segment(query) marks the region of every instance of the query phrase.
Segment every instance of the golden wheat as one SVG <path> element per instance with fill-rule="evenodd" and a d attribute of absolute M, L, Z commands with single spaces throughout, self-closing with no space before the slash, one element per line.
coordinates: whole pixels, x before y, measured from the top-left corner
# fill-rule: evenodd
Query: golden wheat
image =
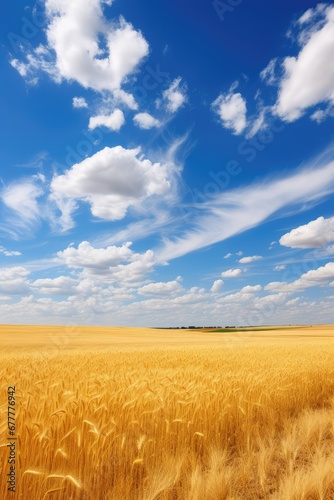
<path fill-rule="evenodd" d="M 16 498 L 29 499 L 185 500 L 262 499 L 285 500 L 334 499 L 334 343 L 334 328 L 313 329 L 313 337 L 301 337 L 308 329 L 287 333 L 279 339 L 280 332 L 247 336 L 232 349 L 223 334 L 195 333 L 191 345 L 189 332 L 157 332 L 146 330 L 124 332 L 123 346 L 120 332 L 90 330 L 90 343 L 85 329 L 81 345 L 78 336 L 56 352 L 48 353 L 45 330 L 37 328 L 30 344 L 21 331 L 17 337 L 11 332 L 12 346 L 7 345 L 2 357 L 2 388 L 16 384 L 17 405 L 18 471 Z M 6 489 L 7 457 L 7 428 L 2 425 L 0 448 L 1 470 L 0 498 L 11 498 Z M 1 425 L 6 419 L 7 401 L 2 397 Z M 0 333 L 0 340 L 8 338 L 4 327 Z"/>

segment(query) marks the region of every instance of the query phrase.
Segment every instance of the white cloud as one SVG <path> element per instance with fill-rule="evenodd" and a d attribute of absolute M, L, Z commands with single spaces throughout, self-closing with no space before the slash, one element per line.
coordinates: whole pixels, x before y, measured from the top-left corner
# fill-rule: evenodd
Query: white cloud
<path fill-rule="evenodd" d="M 250 256 L 244 257 L 239 260 L 239 263 L 246 264 L 251 263 L 255 261 L 259 260 L 263 258 L 262 256 L 254 255 L 255 256 Z"/>
<path fill-rule="evenodd" d="M 15 69 L 17 70 L 21 77 L 25 78 L 26 77 L 27 77 L 29 69 L 29 65 L 28 65 L 23 62 L 22 62 L 15 58 L 10 61 L 11 66 Z"/>
<path fill-rule="evenodd" d="M 297 298 L 292 299 L 288 301 L 287 301 L 285 305 L 288 307 L 296 305 L 300 300 L 300 297 L 295 297 Z"/>
<path fill-rule="evenodd" d="M 212 104 L 212 108 L 218 115 L 221 121 L 223 127 L 232 130 L 234 134 L 239 135 L 245 130 L 247 124 L 246 115 L 247 111 L 246 102 L 240 93 L 234 93 L 235 85 L 233 85 L 228 93 L 221 93 L 218 97 Z"/>
<path fill-rule="evenodd" d="M 284 75 L 279 85 L 279 93 L 275 111 L 284 121 L 291 122 L 301 117 L 307 109 L 321 103 L 327 103 L 334 104 L 334 60 L 333 56 L 334 48 L 334 7 L 330 5 L 319 9 L 310 9 L 300 18 L 299 23 L 303 27 L 298 39 L 302 49 L 296 57 L 286 57 L 284 61 Z"/>
<path fill-rule="evenodd" d="M 242 293 L 253 293 L 261 291 L 262 289 L 261 285 L 257 285 L 251 286 L 252 285 L 248 285 L 244 287 L 239 291 Z"/>
<path fill-rule="evenodd" d="M 325 109 L 319 109 L 315 111 L 310 115 L 310 119 L 317 122 L 318 124 L 324 121 L 327 117 L 332 116 L 334 116 L 334 107 L 331 105 L 330 105 Z"/>
<path fill-rule="evenodd" d="M 94 273 L 102 275 L 107 272 L 112 267 L 119 265 L 120 263 L 132 260 L 133 254 L 132 250 L 130 248 L 132 242 L 128 242 L 120 246 L 110 246 L 106 248 L 94 248 L 88 241 L 84 241 L 79 244 L 77 248 L 70 246 L 66 249 L 57 253 L 57 255 L 69 268 L 85 268 L 94 270 Z"/>
<path fill-rule="evenodd" d="M 195 324 L 199 325 L 207 323 L 203 318 L 210 318 L 210 324 L 221 325 L 224 317 L 224 324 L 239 325 L 272 324 L 309 322 L 314 323 L 316 318 L 321 317 L 323 321 L 333 322 L 333 295 L 325 299 L 300 302 L 299 297 L 291 298 L 291 294 L 299 289 L 312 286 L 334 285 L 333 277 L 334 267 L 321 268 L 314 271 L 315 275 L 306 274 L 301 276 L 302 286 L 295 283 L 291 289 L 286 289 L 287 283 L 279 283 L 271 289 L 274 293 L 260 294 L 262 285 L 246 285 L 235 293 L 225 296 L 212 290 L 207 291 L 203 288 L 193 287 L 187 290 L 180 289 L 180 277 L 170 282 L 148 283 L 144 276 L 151 270 L 154 259 L 153 253 L 137 254 L 133 253 L 129 260 L 111 262 L 116 265 L 108 266 L 108 256 L 94 253 L 95 248 L 87 243 L 86 247 L 75 248 L 78 252 L 72 255 L 69 264 L 76 262 L 84 266 L 91 263 L 94 258 L 101 266 L 98 271 L 91 268 L 75 268 L 70 274 L 76 278 L 64 275 L 54 278 L 41 278 L 31 282 L 27 280 L 29 271 L 21 267 L 0 269 L 0 314 L 3 322 L 17 322 L 34 323 L 38 320 L 45 323 L 62 324 L 105 324 L 112 318 L 114 324 L 125 325 L 175 326 Z M 252 333 L 243 333 L 234 338 L 228 337 L 227 342 L 243 342 Z M 135 290 L 139 288 L 139 296 L 149 296 L 144 300 L 136 300 Z M 10 295 L 24 295 L 18 303 L 16 299 L 12 301 Z M 66 300 L 59 300 L 59 295 L 64 295 Z M 80 273 L 76 269 L 83 269 Z"/>
<path fill-rule="evenodd" d="M 243 309 L 245 307 L 245 303 L 249 303 L 249 306 L 254 299 L 254 294 L 262 290 L 262 289 L 261 285 L 256 285 L 254 286 L 248 285 L 244 287 L 240 290 L 241 291 L 231 294 L 227 295 L 221 299 L 224 302 L 239 304 L 237 303 L 242 304 Z"/>
<path fill-rule="evenodd" d="M 117 102 L 124 103 L 132 110 L 136 110 L 138 109 L 138 105 L 133 95 L 124 91 L 123 89 L 117 89 L 113 92 L 113 96 L 116 101 Z"/>
<path fill-rule="evenodd" d="M 273 294 L 258 298 L 255 294 L 239 294 L 239 298 L 231 296 L 229 300 L 223 299 L 219 293 L 215 296 L 195 287 L 182 295 L 172 298 L 161 296 L 135 302 L 125 303 L 130 298 L 129 294 L 118 288 L 109 285 L 108 289 L 98 290 L 92 295 L 88 293 L 80 294 L 61 300 L 54 300 L 50 297 L 37 298 L 32 295 L 24 297 L 17 303 L 0 303 L 0 310 L 1 318 L 4 323 L 21 322 L 36 324 L 37 319 L 42 320 L 44 324 L 79 324 L 106 325 L 112 317 L 113 324 L 128 326 L 130 324 L 140 326 L 161 326 L 200 325 L 207 324 L 204 318 L 210 318 L 210 323 L 214 325 L 232 325 L 270 325 L 286 323 L 315 323 L 317 318 L 321 317 L 324 322 L 333 323 L 333 297 L 321 301 L 309 300 L 300 301 L 297 305 L 287 305 L 287 298 L 285 294 Z M 225 340 L 227 346 L 234 346 L 248 341 L 253 332 L 246 332 L 227 335 Z M 90 289 L 89 283 L 85 283 L 88 289 Z"/>
<path fill-rule="evenodd" d="M 139 156 L 140 149 L 125 149 L 120 146 L 111 148 L 107 147 L 78 164 L 73 165 L 71 169 L 60 175 L 54 177 L 51 183 L 52 197 L 61 209 L 63 200 L 83 200 L 91 205 L 91 211 L 94 216 L 109 220 L 116 220 L 124 217 L 129 207 L 139 205 L 142 200 L 154 195 L 163 195 L 169 191 L 171 185 L 168 177 L 170 165 L 163 165 L 159 163 L 152 163 L 149 159 L 145 159 L 143 155 Z"/>
<path fill-rule="evenodd" d="M 120 283 L 124 286 L 136 286 L 141 285 L 146 275 L 150 273 L 157 262 L 156 256 L 152 250 L 148 250 L 142 254 L 134 254 L 133 261 L 128 264 L 119 264 L 116 268 L 112 270 L 112 274 L 115 280 Z"/>
<path fill-rule="evenodd" d="M 334 217 L 326 219 L 323 217 L 319 217 L 319 218 L 304 225 L 300 226 L 285 234 L 279 240 L 280 244 L 287 247 L 296 248 L 319 248 L 324 246 L 329 243 L 334 242 Z"/>
<path fill-rule="evenodd" d="M 0 294 L 11 295 L 24 295 L 29 293 L 29 283 L 26 279 L 30 272 L 25 268 L 20 266 L 15 266 L 17 267 L 0 268 Z"/>
<path fill-rule="evenodd" d="M 249 302 L 250 303 L 254 297 L 255 296 L 251 293 L 243 293 L 240 291 L 235 293 L 227 295 L 221 299 L 223 302 L 239 304 L 244 308 L 245 307 L 245 303 Z"/>
<path fill-rule="evenodd" d="M 154 127 L 158 127 L 161 126 L 161 122 L 148 113 L 144 112 L 145 113 L 139 113 L 135 115 L 133 119 L 136 125 L 143 129 L 150 129 Z"/>
<path fill-rule="evenodd" d="M 270 61 L 266 67 L 260 72 L 260 76 L 262 80 L 266 82 L 269 86 L 275 83 L 276 79 L 275 73 L 277 62 L 277 58 L 275 58 L 271 60 Z"/>
<path fill-rule="evenodd" d="M 2 200 L 5 205 L 20 216 L 20 218 L 28 220 L 34 220 L 38 218 L 40 214 L 38 206 L 37 200 L 43 193 L 42 189 L 32 181 L 22 181 L 20 182 L 14 183 L 3 189 L 1 196 Z"/>
<path fill-rule="evenodd" d="M 33 230 L 40 222 L 43 216 L 43 212 L 39 205 L 38 200 L 43 194 L 43 190 L 40 184 L 44 182 L 44 176 L 33 176 L 29 179 L 15 182 L 3 188 L 0 197 L 1 200 L 8 210 L 8 215 L 5 220 L 0 226 L 1 229 L 7 232 L 14 238 L 30 235 Z"/>
<path fill-rule="evenodd" d="M 119 131 L 122 126 L 125 122 L 124 113 L 119 109 L 115 109 L 111 114 L 107 115 L 99 115 L 90 117 L 88 128 L 91 130 L 95 129 L 95 128 L 103 126 L 113 131 Z"/>
<path fill-rule="evenodd" d="M 233 254 L 229 252 L 230 253 L 227 253 L 224 257 L 225 259 L 230 258 Z"/>
<path fill-rule="evenodd" d="M 298 279 L 291 283 L 283 282 L 272 282 L 268 284 L 265 288 L 265 290 L 277 292 L 289 293 L 293 293 L 298 292 L 311 287 L 318 286 L 324 286 L 330 284 L 334 277 L 334 262 L 330 262 L 323 266 L 315 270 L 311 270 L 304 274 Z"/>
<path fill-rule="evenodd" d="M 253 118 L 249 120 L 248 126 L 249 126 L 246 136 L 246 138 L 251 138 L 255 136 L 259 131 L 266 128 L 267 127 L 266 120 L 266 115 L 268 111 L 268 108 L 265 108 L 261 107 L 258 113 L 258 114 L 257 118 Z"/>
<path fill-rule="evenodd" d="M 77 284 L 77 280 L 71 278 L 67 276 L 60 276 L 56 278 L 52 278 L 38 279 L 31 283 L 31 286 L 35 288 L 37 293 L 44 294 L 48 294 L 69 295 L 73 294 L 75 290 L 75 285 Z"/>
<path fill-rule="evenodd" d="M 318 3 L 315 8 L 310 8 L 302 14 L 302 16 L 297 20 L 298 24 L 303 25 L 307 23 L 308 23 L 314 19 L 320 14 L 325 13 L 328 7 L 327 5 L 323 3 Z"/>
<path fill-rule="evenodd" d="M 176 278 L 178 279 L 172 281 L 166 282 L 160 282 L 152 283 L 145 285 L 138 289 L 138 295 L 151 296 L 149 295 L 158 296 L 171 296 L 176 295 L 184 291 L 183 287 L 180 283 L 181 277 Z"/>
<path fill-rule="evenodd" d="M 72 101 L 72 104 L 74 108 L 87 108 L 88 106 L 87 102 L 86 101 L 83 97 L 74 97 Z"/>
<path fill-rule="evenodd" d="M 163 99 L 162 101 L 169 112 L 174 113 L 182 106 L 187 102 L 186 86 L 181 84 L 181 77 L 177 77 L 172 83 L 163 93 Z M 160 105 L 161 101 L 158 100 L 157 104 Z"/>
<path fill-rule="evenodd" d="M 5 248 L 1 246 L 0 247 L 0 253 L 4 254 L 4 255 L 9 257 L 10 256 L 18 256 L 22 255 L 21 252 L 17 251 L 10 251 Z"/>
<path fill-rule="evenodd" d="M 49 220 L 50 224 L 56 232 L 65 232 L 70 230 L 75 227 L 75 223 L 73 219 L 72 215 L 77 208 L 77 203 L 72 199 L 67 199 L 57 195 L 56 193 L 51 193 L 49 196 L 51 203 L 55 203 L 57 208 L 60 212 L 60 216 L 56 211 L 53 206 L 50 212 L 50 216 Z"/>
<path fill-rule="evenodd" d="M 301 206 L 305 209 L 308 203 L 314 203 L 334 192 L 334 162 L 329 159 L 333 156 L 332 150 L 322 159 L 313 161 L 308 166 L 280 179 L 270 180 L 264 180 L 258 183 L 224 192 L 203 203 L 200 215 L 196 215 L 187 231 L 171 240 L 166 240 L 163 246 L 158 252 L 161 259 L 168 260 L 208 246 L 251 228 L 259 225 L 269 217 L 280 210 L 283 216 L 282 209 L 293 208 L 297 210 Z"/>
<path fill-rule="evenodd" d="M 121 246 L 110 246 L 106 248 L 95 248 L 88 241 L 84 241 L 79 244 L 77 248 L 70 246 L 66 249 L 57 253 L 58 258 L 71 269 L 83 269 L 81 276 L 85 278 L 89 278 L 93 277 L 102 281 L 119 283 L 123 286 L 139 283 L 141 284 L 145 276 L 152 271 L 153 267 L 156 263 L 156 258 L 152 250 L 148 250 L 142 254 L 136 253 L 131 250 L 131 242 L 127 242 Z"/>
<path fill-rule="evenodd" d="M 281 271 L 286 269 L 286 265 L 278 265 L 274 267 L 274 271 Z"/>
<path fill-rule="evenodd" d="M 213 293 L 218 293 L 221 288 L 224 282 L 220 279 L 219 279 L 215 281 L 214 282 L 210 290 Z"/>
<path fill-rule="evenodd" d="M 90 88 L 98 92 L 109 91 L 118 91 L 126 78 L 134 72 L 143 58 L 148 55 L 149 47 L 141 32 L 136 30 L 121 17 L 118 22 L 109 23 L 103 16 L 103 6 L 112 4 L 109 0 L 78 0 L 72 3 L 65 0 L 47 0 L 45 4 L 47 23 L 46 33 L 47 39 L 47 46 L 41 45 L 34 50 L 27 53 L 25 62 L 15 59 L 10 62 L 25 78 L 36 74 L 40 71 L 46 71 L 55 81 L 59 82 L 63 79 L 77 82 L 85 88 Z"/>
<path fill-rule="evenodd" d="M 229 278 L 236 277 L 240 276 L 242 273 L 241 269 L 237 269 L 237 268 L 235 269 L 230 269 L 221 273 L 221 276 L 225 278 Z"/>
<path fill-rule="evenodd" d="M 21 266 L 16 266 L 14 267 L 0 268 L 0 280 L 3 281 L 9 281 L 13 279 L 22 278 L 23 278 L 29 275 L 30 273 L 27 269 Z"/>

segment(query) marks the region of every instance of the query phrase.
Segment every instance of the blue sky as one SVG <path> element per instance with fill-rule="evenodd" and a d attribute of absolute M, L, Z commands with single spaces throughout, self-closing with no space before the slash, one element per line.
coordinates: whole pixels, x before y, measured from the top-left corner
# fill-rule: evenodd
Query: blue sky
<path fill-rule="evenodd" d="M 334 322 L 334 223 L 333 204 L 334 182 L 334 4 L 300 1 L 280 3 L 236 0 L 205 2 L 131 2 L 127 0 L 49 0 L 6 5 L 1 21 L 2 40 L 0 93 L 3 119 L 1 128 L 0 247 L 0 315 L 2 323 L 93 324 L 147 326 L 288 324 Z"/>

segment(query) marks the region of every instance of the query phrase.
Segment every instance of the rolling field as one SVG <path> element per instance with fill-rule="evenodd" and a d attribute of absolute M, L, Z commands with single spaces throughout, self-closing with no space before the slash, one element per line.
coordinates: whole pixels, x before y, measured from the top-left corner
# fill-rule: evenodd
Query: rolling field
<path fill-rule="evenodd" d="M 264 329 L 224 332 L 114 328 L 11 326 L 2 325 L 0 329 L 1 362 L 0 477 L 0 498 L 41 499 L 148 500 L 221 500 L 225 499 L 334 500 L 334 326 Z M 7 492 L 8 455 L 7 386 L 16 386 L 16 493 Z"/>

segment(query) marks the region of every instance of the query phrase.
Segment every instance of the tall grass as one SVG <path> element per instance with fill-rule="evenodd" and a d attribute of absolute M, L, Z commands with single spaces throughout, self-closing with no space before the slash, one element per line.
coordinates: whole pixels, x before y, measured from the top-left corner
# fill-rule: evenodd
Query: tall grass
<path fill-rule="evenodd" d="M 87 350 L 64 351 L 47 359 L 41 358 L 35 350 L 27 348 L 2 356 L 2 386 L 17 384 L 17 429 L 19 460 L 16 498 L 31 499 L 189 500 L 262 499 L 271 498 L 275 500 L 334 499 L 334 345 L 289 345 L 287 340 L 285 345 L 261 345 L 231 349 L 220 347 L 127 348 L 115 347 L 99 352 Z M 12 498 L 6 490 L 7 455 L 6 402 L 2 395 L 0 458 L 1 475 L 0 498 Z"/>

